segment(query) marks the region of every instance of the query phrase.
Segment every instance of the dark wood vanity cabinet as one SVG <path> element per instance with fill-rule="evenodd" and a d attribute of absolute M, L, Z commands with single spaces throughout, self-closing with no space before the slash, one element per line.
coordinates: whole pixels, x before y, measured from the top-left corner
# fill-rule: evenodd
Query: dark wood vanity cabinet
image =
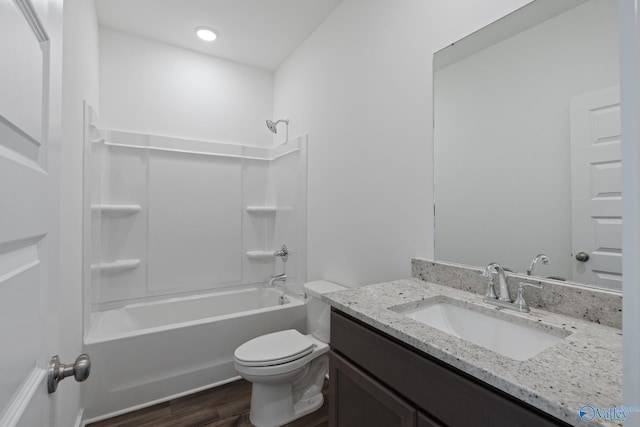
<path fill-rule="evenodd" d="M 330 388 L 330 426 L 337 427 L 434 427 L 438 426 L 467 427 L 545 427 L 569 425 L 472 377 L 430 356 L 420 352 L 361 322 L 333 309 L 331 317 Z"/>
<path fill-rule="evenodd" d="M 416 427 L 416 409 L 352 364 L 333 352 L 330 362 L 330 386 L 333 390 L 330 394 L 331 404 L 335 409 L 334 414 L 339 415 L 333 425 L 348 426 L 387 427 Z"/>

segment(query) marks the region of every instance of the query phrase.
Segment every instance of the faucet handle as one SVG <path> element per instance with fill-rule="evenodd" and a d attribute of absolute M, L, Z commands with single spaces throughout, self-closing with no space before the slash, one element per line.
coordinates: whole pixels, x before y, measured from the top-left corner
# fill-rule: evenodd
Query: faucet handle
<path fill-rule="evenodd" d="M 524 282 L 519 282 L 517 296 L 513 303 L 513 304 L 517 306 L 518 310 L 522 312 L 529 312 L 530 310 L 528 305 L 525 300 L 523 296 L 523 290 L 525 286 L 536 287 L 534 288 L 542 289 L 544 285 L 540 284 L 536 284 Z"/>
<path fill-rule="evenodd" d="M 488 276 L 489 278 L 487 290 L 485 297 L 491 299 L 498 299 L 498 298 L 495 292 L 495 286 L 494 279 L 493 275 L 489 274 Z"/>
<path fill-rule="evenodd" d="M 287 262 L 289 253 L 287 246 L 284 243 L 281 248 L 281 249 L 274 251 L 273 255 L 276 257 L 280 257 L 281 258 L 283 262 Z"/>

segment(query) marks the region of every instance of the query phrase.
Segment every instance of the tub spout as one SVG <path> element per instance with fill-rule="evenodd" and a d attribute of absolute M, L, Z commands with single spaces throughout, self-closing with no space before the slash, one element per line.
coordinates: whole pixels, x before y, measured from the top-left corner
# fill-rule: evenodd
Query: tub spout
<path fill-rule="evenodd" d="M 274 286 L 274 282 L 279 282 L 286 283 L 286 274 L 283 273 L 283 274 L 276 275 L 271 277 L 268 282 L 268 287 L 272 287 Z"/>

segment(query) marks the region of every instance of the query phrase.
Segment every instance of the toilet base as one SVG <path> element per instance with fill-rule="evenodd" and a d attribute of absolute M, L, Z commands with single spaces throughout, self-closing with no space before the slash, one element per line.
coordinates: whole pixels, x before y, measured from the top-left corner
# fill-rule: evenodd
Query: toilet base
<path fill-rule="evenodd" d="M 324 401 L 322 390 L 325 376 L 328 370 L 328 358 L 327 354 L 322 354 L 309 364 L 298 370 L 291 372 L 292 378 L 285 382 L 275 384 L 271 381 L 253 382 L 252 389 L 250 417 L 251 423 L 257 427 L 274 427 L 281 426 L 306 415 L 320 408 Z"/>
<path fill-rule="evenodd" d="M 276 427 L 281 426 L 313 412 L 318 409 L 323 405 L 324 399 L 321 392 L 316 395 L 309 398 L 301 399 L 294 404 L 291 384 L 285 384 L 276 386 L 272 385 L 263 385 L 254 383 L 252 387 L 252 393 L 250 415 L 250 420 L 253 425 L 257 427 Z"/>
<path fill-rule="evenodd" d="M 311 413 L 315 411 L 321 407 L 324 402 L 324 396 L 320 393 L 314 397 L 307 399 L 302 400 L 295 404 L 295 417 L 292 421 L 299 418 Z"/>

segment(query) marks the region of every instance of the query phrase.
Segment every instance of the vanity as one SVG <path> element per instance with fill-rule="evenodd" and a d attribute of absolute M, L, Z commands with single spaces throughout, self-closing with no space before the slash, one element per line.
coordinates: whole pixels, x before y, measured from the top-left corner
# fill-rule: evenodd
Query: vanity
<path fill-rule="evenodd" d="M 324 300 L 332 305 L 330 369 L 330 419 L 333 426 L 481 426 L 564 426 L 581 424 L 580 412 L 587 404 L 596 409 L 619 406 L 622 401 L 622 337 L 619 329 L 533 308 L 529 313 L 512 312 L 484 303 L 482 295 L 413 278 L 373 285 L 325 295 Z M 497 318 L 556 337 L 557 341 L 549 347 L 524 355 L 517 353 L 507 356 L 493 350 L 448 333 L 410 317 L 414 310 L 443 302 L 455 304 L 483 314 L 494 313 Z M 592 419 L 590 425 L 624 425 L 621 421 Z M 528 339 L 524 336 L 522 341 L 513 343 L 516 350 Z"/>
<path fill-rule="evenodd" d="M 536 427 L 569 425 L 503 393 L 428 355 L 415 350 L 363 323 L 337 310 L 332 312 L 332 322 L 336 331 L 332 336 L 331 370 L 333 415 L 335 425 L 400 426 L 434 427 L 443 425 L 478 426 L 527 426 Z"/>
<path fill-rule="evenodd" d="M 536 0 L 434 54 L 434 257 L 440 261 L 412 260 L 412 279 L 392 281 L 322 296 L 332 307 L 330 367 L 330 425 L 337 427 L 456 426 L 565 426 L 569 425 L 622 426 L 625 420 L 616 413 L 622 403 L 622 257 L 620 153 L 620 104 L 617 14 L 615 3 L 607 0 Z M 493 278 L 494 271 L 499 279 L 493 290 Z M 515 303 L 523 312 L 510 310 Z"/>

